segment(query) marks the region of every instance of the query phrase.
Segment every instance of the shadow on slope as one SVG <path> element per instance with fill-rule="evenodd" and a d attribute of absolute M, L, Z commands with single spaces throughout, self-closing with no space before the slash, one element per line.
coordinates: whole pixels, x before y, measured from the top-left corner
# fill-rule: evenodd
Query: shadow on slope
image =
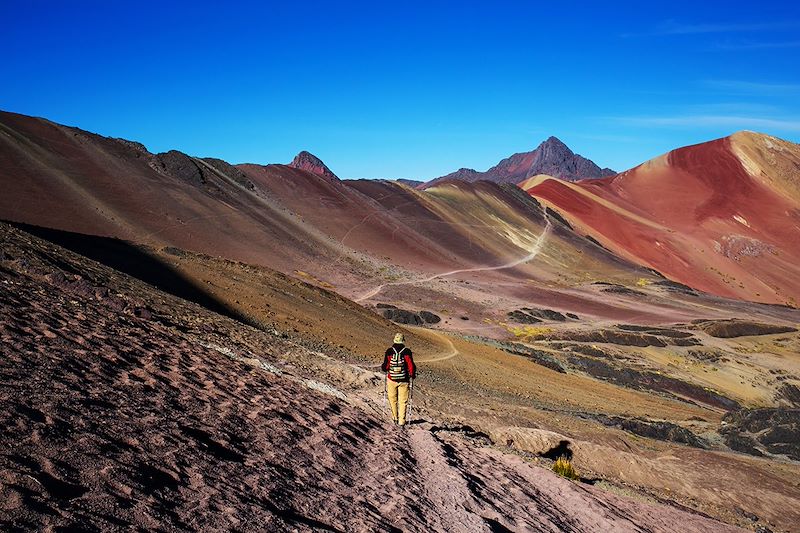
<path fill-rule="evenodd" d="M 94 236 L 14 222 L 7 222 L 12 226 L 65 248 L 116 270 L 134 277 L 170 294 L 195 303 L 211 311 L 250 325 L 254 325 L 251 320 L 213 296 L 195 283 L 178 272 L 162 260 L 149 254 L 131 243 L 114 238 Z"/>

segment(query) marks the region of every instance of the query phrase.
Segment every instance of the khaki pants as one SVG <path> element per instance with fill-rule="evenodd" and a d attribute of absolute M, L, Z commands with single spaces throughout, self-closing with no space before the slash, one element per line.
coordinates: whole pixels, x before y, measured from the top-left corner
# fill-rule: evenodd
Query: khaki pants
<path fill-rule="evenodd" d="M 394 382 L 386 377 L 386 385 L 387 395 L 392 413 L 393 419 L 403 426 L 406 421 L 406 413 L 409 395 L 409 382 Z"/>

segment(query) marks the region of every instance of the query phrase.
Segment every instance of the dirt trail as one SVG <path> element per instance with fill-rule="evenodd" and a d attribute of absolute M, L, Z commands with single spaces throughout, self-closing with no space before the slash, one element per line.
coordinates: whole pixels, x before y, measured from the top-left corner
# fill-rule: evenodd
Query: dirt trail
<path fill-rule="evenodd" d="M 60 250 L 0 226 L 0 286 L 14 289 L 0 291 L 0 428 L 0 530 L 88 530 L 159 529 L 175 531 L 238 530 L 311 531 L 672 531 L 703 532 L 736 530 L 718 522 L 669 507 L 641 503 L 565 480 L 518 457 L 487 447 L 456 429 L 448 430 L 422 421 L 403 431 L 323 381 L 335 363 L 284 339 L 281 335 L 252 328 Z"/>
<path fill-rule="evenodd" d="M 433 354 L 433 357 L 415 360 L 416 363 L 427 363 L 443 361 L 450 359 L 460 354 L 460 353 L 451 340 L 445 335 L 439 332 L 425 328 L 415 327 L 410 328 L 418 332 L 421 330 L 434 336 L 445 343 L 449 347 L 449 351 Z"/>
<path fill-rule="evenodd" d="M 431 515 L 434 528 L 445 531 L 482 532 L 488 529 L 484 520 L 476 511 L 477 504 L 466 479 L 453 469 L 442 445 L 431 431 L 420 429 L 408 430 L 408 441 L 414 457 L 418 463 L 425 465 L 426 473 L 418 490 L 427 499 L 431 502 L 438 512 Z"/>
<path fill-rule="evenodd" d="M 529 253 L 525 256 L 516 260 L 496 266 L 459 269 L 437 274 L 420 279 L 385 283 L 378 286 L 359 297 L 354 299 L 355 302 L 361 302 L 375 296 L 382 291 L 385 287 L 407 285 L 425 283 L 441 278 L 448 277 L 456 274 L 465 273 L 481 272 L 501 270 L 515 267 L 532 260 L 538 255 L 545 243 L 549 234 L 552 229 L 552 224 L 545 210 L 543 209 L 544 216 L 546 223 L 544 230 L 537 238 Z"/>

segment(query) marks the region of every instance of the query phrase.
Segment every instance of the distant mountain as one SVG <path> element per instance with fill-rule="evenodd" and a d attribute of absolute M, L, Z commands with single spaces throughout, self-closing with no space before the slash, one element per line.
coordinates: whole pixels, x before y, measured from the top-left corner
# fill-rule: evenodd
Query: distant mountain
<path fill-rule="evenodd" d="M 219 159 L 193 157 L 176 151 L 153 154 L 137 143 L 109 138 L 24 115 L 0 112 L 0 219 L 88 235 L 119 238 L 156 247 L 173 247 L 292 273 L 298 270 L 327 281 L 345 294 L 358 294 L 371 279 L 380 280 L 378 270 L 353 263 L 353 250 L 385 263 L 426 273 L 502 264 L 525 256 L 542 233 L 562 216 L 572 225 L 555 224 L 544 254 L 533 265 L 519 264 L 514 271 L 556 272 L 586 269 L 600 279 L 650 279 L 646 267 L 693 288 L 726 297 L 796 306 L 800 298 L 800 249 L 797 245 L 800 222 L 800 146 L 768 136 L 745 132 L 700 145 L 678 149 L 616 176 L 574 183 L 551 177 L 553 153 L 564 153 L 563 144 L 551 138 L 531 154 L 514 155 L 483 174 L 502 173 L 514 181 L 528 171 L 537 175 L 519 185 L 535 197 L 536 203 L 515 184 L 453 182 L 423 191 L 383 180 L 339 180 L 317 157 L 302 151 L 290 165 L 229 164 Z M 555 213 L 545 218 L 541 203 Z"/>
<path fill-rule="evenodd" d="M 36 118 L 0 111 L 0 219 L 86 235 L 115 237 L 161 249 L 176 248 L 248 264 L 271 267 L 291 276 L 310 276 L 335 286 L 342 295 L 361 295 L 370 282 L 382 283 L 384 274 L 371 264 L 389 264 L 425 274 L 513 262 L 529 253 L 535 238 L 549 227 L 539 204 L 514 185 L 485 182 L 452 184 L 426 192 L 387 180 L 338 180 L 318 158 L 301 152 L 291 166 L 284 164 L 230 164 L 218 159 L 196 157 L 176 151 L 152 155 L 142 144 L 110 138 Z M 610 278 L 638 279 L 648 275 L 644 270 L 622 261 L 564 226 L 547 243 L 558 260 L 552 275 L 570 265 L 584 264 L 591 258 L 594 271 L 603 271 Z M 365 263 L 353 260 L 353 251 L 371 259 Z M 536 273 L 552 268 L 537 262 Z M 514 270 L 524 272 L 528 264 L 519 264 Z M 494 198 L 489 209 L 484 199 Z"/>
<path fill-rule="evenodd" d="M 307 151 L 300 151 L 288 166 L 313 173 L 313 174 L 338 180 L 339 179 L 319 158 Z"/>
<path fill-rule="evenodd" d="M 421 185 L 423 185 L 424 181 L 409 179 L 400 178 L 395 180 L 396 182 L 415 188 Z"/>
<path fill-rule="evenodd" d="M 533 177 L 518 185 L 547 205 L 556 208 L 572 224 L 618 255 L 641 265 L 657 270 L 671 279 L 692 287 L 723 296 L 753 301 L 799 305 L 800 287 L 800 145 L 763 134 L 743 131 L 721 139 L 676 149 L 613 177 L 570 184 L 544 175 Z"/>
<path fill-rule="evenodd" d="M 569 181 L 575 181 L 587 178 L 599 178 L 613 175 L 617 173 L 609 168 L 601 168 L 592 161 L 576 154 L 556 137 L 551 136 L 533 151 L 515 154 L 501 161 L 495 166 L 484 172 L 480 172 L 472 169 L 462 168 L 454 172 L 428 182 L 424 187 L 429 187 L 441 181 L 457 179 L 472 182 L 484 180 L 500 183 L 518 183 L 532 176 L 539 174 L 546 174 Z"/>

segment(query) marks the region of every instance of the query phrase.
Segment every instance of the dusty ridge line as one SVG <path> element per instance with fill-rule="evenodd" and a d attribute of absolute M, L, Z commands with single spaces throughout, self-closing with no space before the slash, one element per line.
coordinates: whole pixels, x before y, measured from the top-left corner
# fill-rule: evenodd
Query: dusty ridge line
<path fill-rule="evenodd" d="M 425 471 L 421 484 L 418 488 L 420 494 L 432 503 L 435 511 L 432 515 L 434 529 L 446 531 L 459 531 L 467 533 L 478 532 L 484 533 L 489 529 L 476 511 L 480 508 L 466 481 L 457 468 L 450 464 L 442 446 L 431 431 L 412 429 L 408 431 L 408 439 L 413 455 L 419 464 L 424 465 Z"/>
<path fill-rule="evenodd" d="M 529 189 L 542 184 L 549 180 L 553 180 L 565 186 L 575 192 L 620 215 L 646 226 L 665 232 L 672 232 L 674 231 L 654 221 L 637 214 L 590 191 L 573 182 L 567 182 L 550 176 L 540 177 L 536 176 L 525 181 L 520 186 L 526 191 Z M 553 204 L 552 203 L 534 194 L 537 200 L 544 203 Z"/>
<path fill-rule="evenodd" d="M 538 255 L 546 241 L 549 234 L 552 228 L 552 224 L 543 206 L 543 211 L 546 222 L 545 228 L 539 236 L 528 254 L 522 258 L 500 265 L 488 267 L 479 267 L 463 269 L 458 269 L 443 273 L 437 274 L 421 279 L 386 283 L 379 285 L 370 291 L 359 297 L 354 299 L 355 302 L 361 302 L 373 297 L 379 293 L 387 286 L 395 286 L 424 283 L 461 273 L 493 271 L 512 268 L 532 260 Z"/>

